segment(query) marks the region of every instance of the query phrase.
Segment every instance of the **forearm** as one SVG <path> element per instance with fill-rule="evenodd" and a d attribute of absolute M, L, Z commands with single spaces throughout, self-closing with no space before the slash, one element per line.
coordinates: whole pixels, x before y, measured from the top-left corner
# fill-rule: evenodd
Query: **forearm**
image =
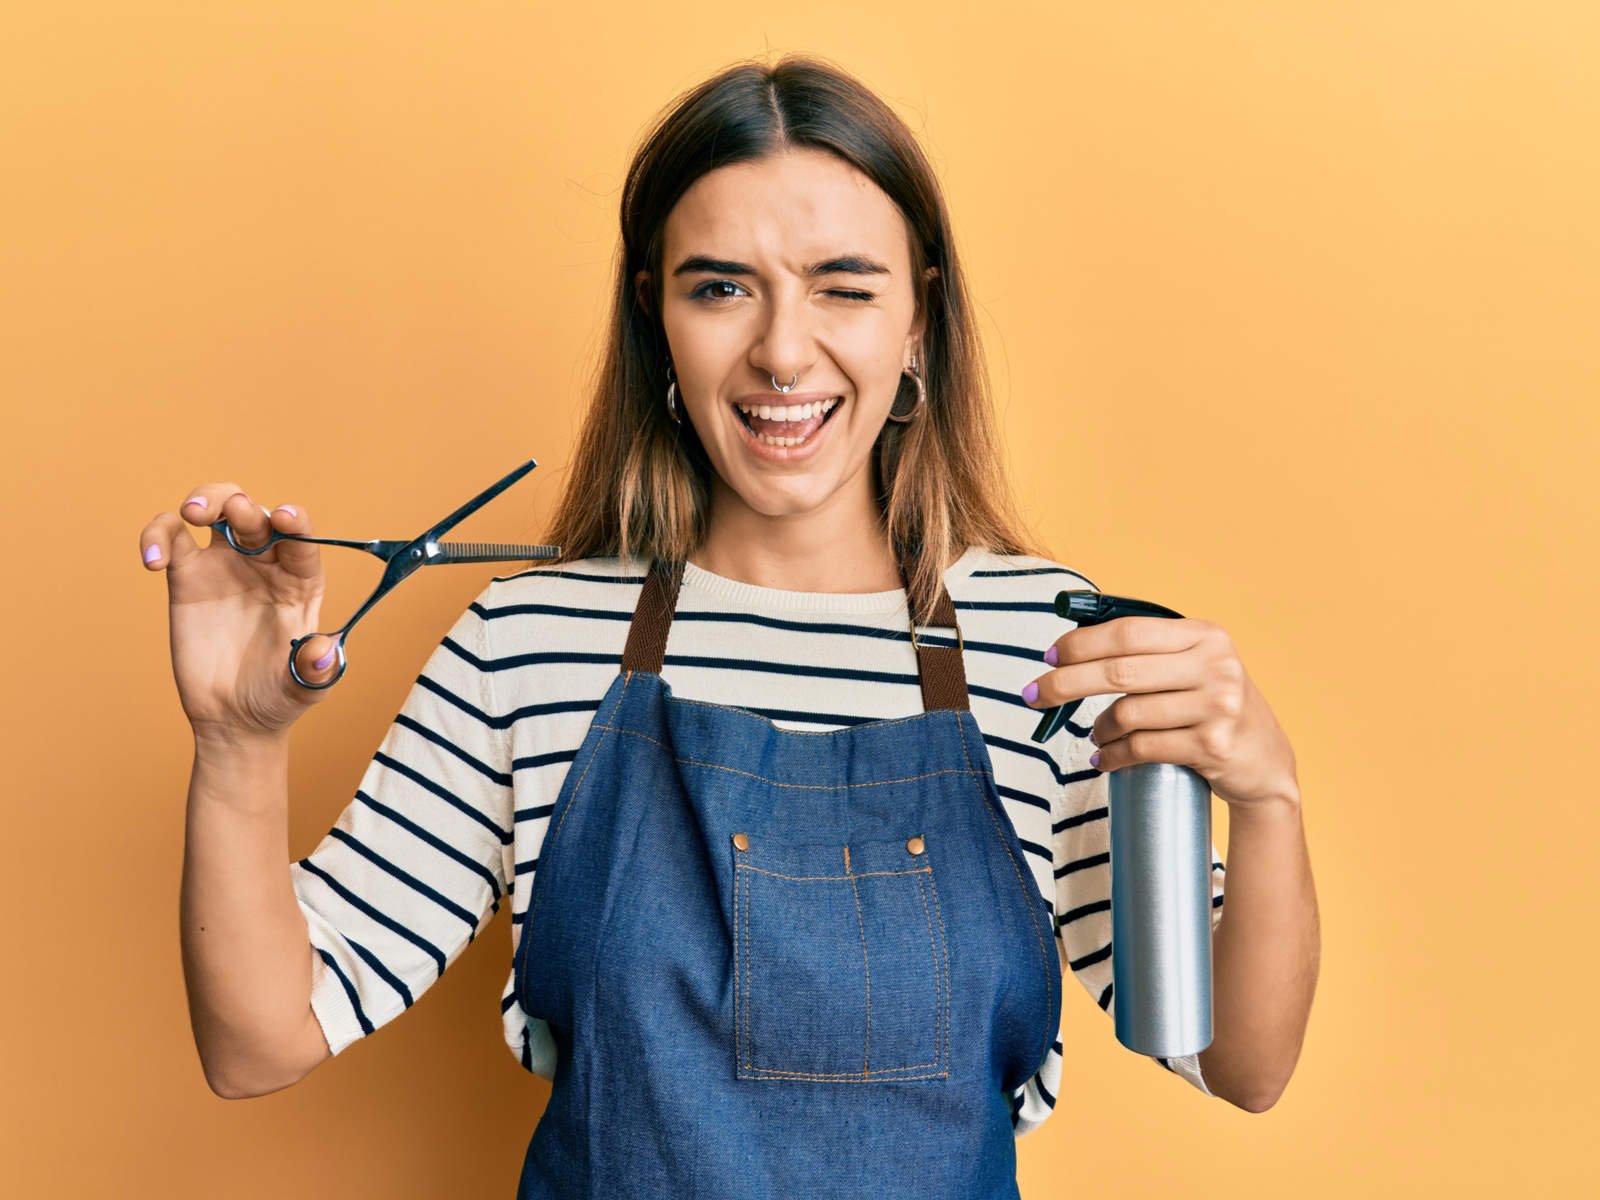
<path fill-rule="evenodd" d="M 1320 952 L 1319 915 L 1298 801 L 1286 799 L 1256 806 L 1241 806 L 1230 813 L 1226 903 L 1214 937 L 1214 1041 L 1199 1057 L 1207 1085 L 1214 1094 L 1256 1113 L 1271 1107 L 1282 1094 L 1298 1060 L 1318 976 Z"/>
<path fill-rule="evenodd" d="M 295 1083 L 330 1054 L 310 1006 L 311 974 L 309 935 L 289 878 L 287 846 L 287 734 L 241 738 L 197 733 L 195 762 L 189 792 L 180 921 L 184 966 L 194 1035 L 208 1082 L 218 1094 L 231 1098 L 265 1094 Z"/>

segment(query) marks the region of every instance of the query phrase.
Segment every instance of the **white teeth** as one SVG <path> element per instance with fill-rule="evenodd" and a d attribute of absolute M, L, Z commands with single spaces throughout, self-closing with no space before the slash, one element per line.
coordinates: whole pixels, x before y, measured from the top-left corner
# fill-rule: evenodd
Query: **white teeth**
<path fill-rule="evenodd" d="M 739 403 L 735 406 L 743 414 L 781 422 L 791 422 L 805 420 L 830 412 L 838 403 L 837 398 L 824 401 L 786 406 L 759 405 Z"/>
<path fill-rule="evenodd" d="M 797 405 L 763 405 L 736 403 L 735 407 L 744 415 L 780 422 L 797 422 L 826 414 L 836 407 L 840 400 L 834 399 Z M 783 448 L 793 447 L 806 443 L 807 437 L 777 437 L 765 434 L 755 434 L 757 440 L 766 445 Z"/>

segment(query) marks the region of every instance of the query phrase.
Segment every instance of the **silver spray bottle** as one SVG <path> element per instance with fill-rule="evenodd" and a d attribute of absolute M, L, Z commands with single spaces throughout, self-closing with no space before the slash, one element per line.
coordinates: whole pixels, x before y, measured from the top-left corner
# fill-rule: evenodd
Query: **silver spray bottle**
<path fill-rule="evenodd" d="M 1118 1041 L 1135 1052 L 1165 1058 L 1197 1054 L 1212 1041 L 1211 864 L 1210 789 L 1205 779 L 1190 768 L 1168 764 L 1138 764 L 1109 773 L 1109 800 L 1113 945 L 1113 1008 Z M 1055 599 L 1056 614 L 1083 627 L 1129 616 L 1180 618 L 1182 614 L 1151 603 L 1087 591 L 1063 591 Z M 1081 702 L 1075 701 L 1046 712 L 1032 737 L 1041 744 L 1063 727 Z"/>

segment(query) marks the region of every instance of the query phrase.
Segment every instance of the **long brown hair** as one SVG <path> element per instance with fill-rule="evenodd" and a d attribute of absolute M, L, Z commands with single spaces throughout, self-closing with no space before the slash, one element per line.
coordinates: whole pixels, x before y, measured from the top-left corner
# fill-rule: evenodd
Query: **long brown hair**
<path fill-rule="evenodd" d="M 937 176 L 909 129 L 890 108 L 863 84 L 829 63 L 791 55 L 773 64 L 745 63 L 729 68 L 678 98 L 649 130 L 630 167 L 621 197 L 621 233 L 609 332 L 590 407 L 549 537 L 564 548 L 562 561 L 612 554 L 671 560 L 688 558 L 706 536 L 712 467 L 689 422 L 675 423 L 666 410 L 668 347 L 660 319 L 665 225 L 670 211 L 694 181 L 713 170 L 795 147 L 832 153 L 869 177 L 895 202 L 907 222 L 918 308 L 927 315 L 921 362 L 929 401 L 908 424 L 886 422 L 876 447 L 876 484 L 887 535 L 905 571 L 918 612 L 926 611 L 945 567 L 969 545 L 1011 554 L 1028 551 L 1003 472 L 978 334 Z M 905 413 L 916 401 L 914 384 L 905 378 L 894 409 Z M 648 270 L 654 303 L 640 304 L 634 280 Z"/>

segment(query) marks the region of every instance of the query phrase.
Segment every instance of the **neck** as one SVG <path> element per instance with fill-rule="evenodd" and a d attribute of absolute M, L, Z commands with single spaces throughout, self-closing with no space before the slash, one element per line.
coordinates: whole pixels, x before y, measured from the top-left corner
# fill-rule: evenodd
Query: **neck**
<path fill-rule="evenodd" d="M 696 566 L 729 579 L 761 587 L 801 592 L 862 593 L 896 590 L 903 585 L 900 569 L 891 551 L 881 516 L 871 494 L 870 470 L 812 511 L 771 517 L 753 509 L 719 478 L 713 477 L 710 518 L 706 540 L 691 560 Z"/>

